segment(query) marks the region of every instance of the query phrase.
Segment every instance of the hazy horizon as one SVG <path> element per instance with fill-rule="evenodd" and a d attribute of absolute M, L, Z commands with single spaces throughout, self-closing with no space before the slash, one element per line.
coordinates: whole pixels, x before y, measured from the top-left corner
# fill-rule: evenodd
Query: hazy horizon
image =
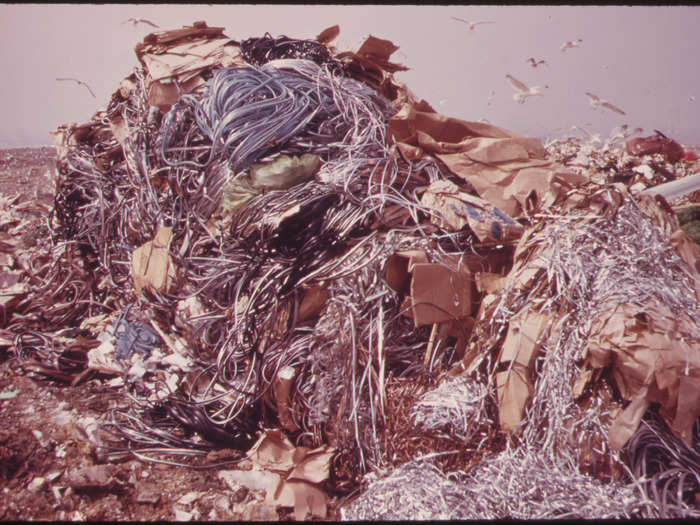
<path fill-rule="evenodd" d="M 484 120 L 513 131 L 540 138 L 565 136 L 574 124 L 604 138 L 619 124 L 643 128 L 646 135 L 656 129 L 684 144 L 700 144 L 698 86 L 700 78 L 697 53 L 700 49 L 700 6 L 527 6 L 465 5 L 433 6 L 399 5 L 240 5 L 174 4 L 142 5 L 108 4 L 7 4 L 0 6 L 3 45 L 0 54 L 7 76 L 0 90 L 4 106 L 0 147 L 51 145 L 49 133 L 63 123 L 88 121 L 94 113 L 105 106 L 121 80 L 139 65 L 133 49 L 148 33 L 158 30 L 147 25 L 124 23 L 130 17 L 150 19 L 163 30 L 176 29 L 202 19 L 210 26 L 225 26 L 225 35 L 238 41 L 268 33 L 302 39 L 312 38 L 328 26 L 340 24 L 339 47 L 356 48 L 368 34 L 387 39 L 400 47 L 391 59 L 412 69 L 395 74 L 418 96 L 427 99 L 440 113 L 467 120 Z M 513 100 L 514 90 L 505 79 L 507 73 L 530 86 L 540 86 L 543 96 L 529 97 L 523 105 Z M 585 92 L 592 92 L 625 110 L 626 116 L 591 106 Z M 495 22 L 476 26 L 475 31 L 451 17 Z M 61 77 L 75 77 L 87 83 L 97 97 L 76 83 L 55 81 Z M 561 51 L 563 42 L 581 38 L 580 46 Z M 526 61 L 530 57 L 547 61 L 535 68 Z"/>

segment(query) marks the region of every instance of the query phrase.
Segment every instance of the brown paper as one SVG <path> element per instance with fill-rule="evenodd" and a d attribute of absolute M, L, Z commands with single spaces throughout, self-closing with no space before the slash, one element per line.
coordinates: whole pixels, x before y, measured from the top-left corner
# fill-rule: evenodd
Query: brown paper
<path fill-rule="evenodd" d="M 325 518 L 327 511 L 327 499 L 325 493 L 315 485 L 329 478 L 330 460 L 335 451 L 332 447 L 324 446 L 311 450 L 304 447 L 296 447 L 278 430 L 271 430 L 266 433 L 252 446 L 247 455 L 258 468 L 276 471 L 282 474 L 279 484 L 273 494 L 267 494 L 273 504 L 285 507 L 294 507 L 296 519 L 303 520 L 309 516 Z"/>
<path fill-rule="evenodd" d="M 178 99 L 180 95 L 176 86 L 172 83 L 168 83 L 157 81 L 153 81 L 149 84 L 148 91 L 148 103 L 152 106 L 158 107 L 161 112 L 166 113 L 170 108 Z M 200 86 L 204 86 L 205 82 L 201 75 L 197 75 L 180 84 L 181 93 L 190 93 Z"/>
<path fill-rule="evenodd" d="M 316 41 L 327 46 L 337 38 L 340 32 L 339 25 L 336 24 L 321 31 L 315 38 Z"/>
<path fill-rule="evenodd" d="M 674 315 L 665 305 L 651 301 L 643 305 L 625 304 L 602 306 L 602 313 L 592 322 L 587 349 L 587 363 L 593 368 L 611 367 L 612 376 L 620 393 L 630 404 L 620 416 L 610 435 L 611 442 L 617 447 L 623 446 L 639 424 L 643 411 L 649 403 L 658 403 L 660 413 L 674 433 L 684 439 L 689 438 L 693 423 L 700 415 L 700 394 L 695 387 L 700 379 L 700 330 L 688 315 Z"/>
<path fill-rule="evenodd" d="M 295 446 L 278 430 L 271 430 L 264 434 L 248 452 L 247 455 L 261 469 L 286 472 L 294 467 L 294 462 L 293 457 Z"/>
<path fill-rule="evenodd" d="M 483 293 L 491 293 L 499 291 L 504 288 L 506 281 L 506 277 L 498 274 L 487 272 L 479 272 L 474 274 L 475 283 L 478 292 Z"/>
<path fill-rule="evenodd" d="M 290 401 L 291 388 L 293 384 L 296 371 L 292 366 L 284 366 L 278 372 L 272 386 L 277 407 L 278 417 L 283 428 L 292 432 L 300 429 L 292 417 Z"/>
<path fill-rule="evenodd" d="M 467 317 L 471 312 L 472 281 L 471 276 L 468 272 L 456 272 L 440 264 L 422 263 L 413 266 L 411 283 L 410 287 L 414 322 L 416 326 L 431 324 Z"/>
<path fill-rule="evenodd" d="M 317 317 L 325 304 L 329 296 L 329 294 L 324 285 L 314 285 L 306 290 L 303 298 L 300 304 L 297 316 L 297 321 L 302 322 Z"/>
<path fill-rule="evenodd" d="M 280 506 L 287 507 L 294 507 L 294 512 L 295 520 L 299 521 L 303 521 L 312 517 L 321 518 L 325 518 L 327 514 L 327 498 L 324 492 L 311 484 L 300 481 L 292 480 L 282 480 L 276 494 L 275 503 Z"/>
<path fill-rule="evenodd" d="M 540 347 L 540 341 L 548 323 L 548 316 L 532 311 L 527 311 L 523 316 L 515 317 L 510 320 L 507 334 L 502 346 L 499 358 L 499 363 L 509 363 L 508 369 L 497 374 L 497 384 L 499 391 L 498 403 L 499 409 L 499 421 L 502 429 L 510 432 L 519 424 L 523 416 L 525 407 L 533 390 L 532 367 Z"/>
<path fill-rule="evenodd" d="M 635 396 L 630 403 L 613 421 L 608 432 L 608 438 L 609 444 L 612 450 L 620 450 L 634 434 L 640 422 L 650 403 L 648 399 L 648 388 L 644 387 Z"/>
<path fill-rule="evenodd" d="M 413 271 L 413 266 L 418 263 L 428 263 L 427 255 L 421 250 L 410 250 L 397 252 L 388 258 L 384 270 L 386 282 L 391 288 L 400 293 L 407 292 L 409 283 L 409 273 Z"/>
<path fill-rule="evenodd" d="M 148 241 L 133 252 L 131 270 L 135 291 L 138 295 L 147 287 L 159 292 L 167 291 L 175 276 L 174 266 L 168 252 L 170 243 L 172 239 L 172 227 L 160 226 L 152 241 Z"/>
<path fill-rule="evenodd" d="M 435 215 L 430 217 L 433 222 L 444 228 L 457 231 L 468 225 L 482 243 L 488 241 L 498 244 L 509 242 L 518 238 L 523 232 L 522 226 L 488 202 L 460 190 L 458 186 L 449 180 L 440 180 L 432 183 L 423 194 L 421 204 L 433 211 Z"/>
<path fill-rule="evenodd" d="M 507 432 L 513 432 L 521 422 L 525 406 L 532 393 L 530 383 L 525 368 L 513 362 L 512 368 L 506 371 L 496 373 L 497 396 L 499 411 L 499 422 L 501 429 Z"/>
<path fill-rule="evenodd" d="M 330 462 L 331 458 L 336 451 L 328 446 L 324 446 L 309 451 L 298 446 L 295 456 L 295 465 L 293 469 L 287 477 L 288 481 L 293 479 L 306 481 L 312 483 L 320 483 L 328 479 L 330 470 Z"/>

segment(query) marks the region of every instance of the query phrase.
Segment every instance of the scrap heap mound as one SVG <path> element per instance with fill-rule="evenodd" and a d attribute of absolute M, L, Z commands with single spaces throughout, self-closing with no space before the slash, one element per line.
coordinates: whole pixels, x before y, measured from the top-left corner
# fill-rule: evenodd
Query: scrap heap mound
<path fill-rule="evenodd" d="M 406 67 L 389 61 L 397 46 L 370 35 L 356 51 L 340 52 L 333 46 L 337 25 L 309 41 L 267 35 L 238 42 L 200 21 L 192 26 L 150 34 L 135 49 L 140 64 L 89 123 L 61 126 L 56 132 L 58 178 L 48 235 L 18 264 L 13 288 L 4 290 L 2 343 L 23 370 L 70 383 L 97 378 L 126 393 L 124 405 L 107 413 L 97 446 L 106 460 L 132 454 L 144 460 L 204 466 L 212 448 L 237 449 L 257 466 L 279 474 L 273 502 L 294 509 L 296 519 L 327 515 L 327 495 L 338 496 L 343 519 L 433 518 L 650 517 L 699 516 L 700 473 L 700 254 L 663 198 L 637 194 L 599 170 L 576 170 L 552 158 L 540 141 L 491 125 L 443 116 L 392 76 Z"/>

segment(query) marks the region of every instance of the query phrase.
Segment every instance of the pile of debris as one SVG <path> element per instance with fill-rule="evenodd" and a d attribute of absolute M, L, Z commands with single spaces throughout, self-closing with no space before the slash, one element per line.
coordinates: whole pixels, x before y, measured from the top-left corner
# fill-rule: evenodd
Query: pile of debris
<path fill-rule="evenodd" d="M 147 461 L 203 467 L 212 448 L 236 448 L 258 468 L 272 504 L 294 508 L 295 518 L 326 517 L 328 495 L 341 496 L 341 515 L 348 519 L 607 517 L 697 517 L 700 488 L 700 248 L 687 237 L 664 198 L 638 193 L 635 176 L 621 178 L 598 166 L 569 166 L 571 152 L 495 126 L 443 116 L 392 76 L 407 67 L 389 61 L 397 46 L 370 35 L 355 52 L 336 50 L 337 25 L 306 41 L 268 35 L 238 42 L 200 21 L 192 26 L 150 34 L 135 49 L 140 64 L 89 123 L 64 125 L 55 132 L 58 177 L 48 236 L 28 252 L 3 239 L 15 280 L 3 290 L 2 344 L 23 370 L 70 383 L 98 378 L 125 392 L 125 405 L 106 414 L 97 444 L 105 460 L 132 455 Z"/>

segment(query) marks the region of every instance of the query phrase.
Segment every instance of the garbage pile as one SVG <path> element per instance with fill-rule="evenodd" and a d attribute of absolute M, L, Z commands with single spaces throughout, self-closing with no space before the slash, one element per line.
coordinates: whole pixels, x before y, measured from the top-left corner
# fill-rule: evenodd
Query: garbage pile
<path fill-rule="evenodd" d="M 206 466 L 210 450 L 231 447 L 274 476 L 265 479 L 271 504 L 293 508 L 296 519 L 327 516 L 328 495 L 341 496 L 341 516 L 348 519 L 607 517 L 697 517 L 700 482 L 700 248 L 684 233 L 665 198 L 638 193 L 635 176 L 624 178 L 596 166 L 570 166 L 569 152 L 499 127 L 441 115 L 392 76 L 407 67 L 389 61 L 397 46 L 370 35 L 355 52 L 336 50 L 337 25 L 312 40 L 265 36 L 233 41 L 221 29 L 198 22 L 182 29 L 151 33 L 135 49 L 139 64 L 89 123 L 63 125 L 55 132 L 58 177 L 47 237 L 21 266 L 21 288 L 4 292 L 2 342 L 24 370 L 73 384 L 96 377 L 125 392 L 125 405 L 106 414 L 98 448 L 107 460 L 127 456 L 185 466 Z"/>

